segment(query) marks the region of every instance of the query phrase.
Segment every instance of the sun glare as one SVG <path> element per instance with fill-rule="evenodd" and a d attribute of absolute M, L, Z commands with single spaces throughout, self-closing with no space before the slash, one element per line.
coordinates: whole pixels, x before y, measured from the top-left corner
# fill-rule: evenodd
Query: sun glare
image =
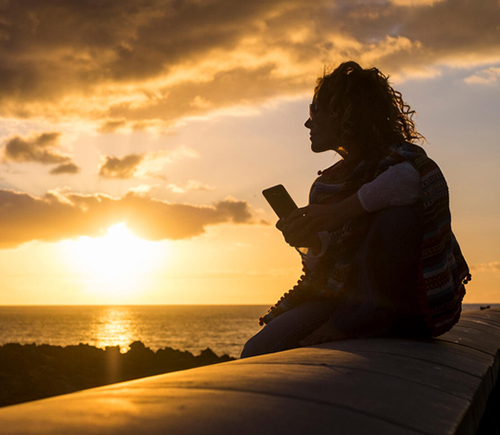
<path fill-rule="evenodd" d="M 127 227 L 125 223 L 120 223 L 108 228 L 106 236 L 100 238 L 82 237 L 75 241 L 69 241 L 70 249 L 66 250 L 73 267 L 77 270 L 88 291 L 96 295 L 101 302 L 108 303 L 115 303 L 126 302 L 143 290 L 149 280 L 150 275 L 159 268 L 160 264 L 168 260 L 168 254 L 165 242 L 152 242 L 144 240 L 134 235 Z"/>

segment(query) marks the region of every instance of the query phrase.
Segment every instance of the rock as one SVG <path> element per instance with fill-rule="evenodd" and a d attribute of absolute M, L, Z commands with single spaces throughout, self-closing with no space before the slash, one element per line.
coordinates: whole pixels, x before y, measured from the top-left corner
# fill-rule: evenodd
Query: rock
<path fill-rule="evenodd" d="M 128 353 L 122 354 L 119 346 L 109 346 L 103 349 L 81 343 L 77 346 L 62 346 L 10 343 L 0 347 L 0 406 L 4 406 L 76 391 L 128 380 L 222 362 L 232 359 L 226 355 L 219 357 L 208 347 L 197 357 L 189 352 L 177 350 L 168 347 L 154 352 L 139 341 L 131 343 Z"/>

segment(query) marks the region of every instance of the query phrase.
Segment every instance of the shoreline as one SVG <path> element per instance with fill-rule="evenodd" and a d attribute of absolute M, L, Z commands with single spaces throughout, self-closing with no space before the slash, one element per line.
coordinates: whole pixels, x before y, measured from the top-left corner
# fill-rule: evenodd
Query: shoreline
<path fill-rule="evenodd" d="M 86 344 L 70 345 L 64 347 L 44 344 L 31 344 L 9 343 L 0 346 L 0 382 L 2 386 L 0 393 L 0 407 L 12 405 L 125 381 L 229 361 L 236 359 L 227 355 L 218 356 L 209 347 L 202 351 L 199 355 L 167 347 L 153 351 L 138 340 L 129 345 L 130 350 L 122 354 L 120 346 L 109 346 L 103 349 Z"/>

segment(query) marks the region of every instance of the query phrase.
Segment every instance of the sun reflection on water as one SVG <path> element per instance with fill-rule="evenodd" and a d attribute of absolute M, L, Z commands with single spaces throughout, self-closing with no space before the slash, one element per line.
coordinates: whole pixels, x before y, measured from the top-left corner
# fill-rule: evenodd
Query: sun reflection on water
<path fill-rule="evenodd" d="M 129 350 L 129 345 L 134 341 L 136 341 L 136 332 L 131 320 L 129 310 L 125 307 L 108 307 L 99 318 L 92 335 L 95 339 L 94 346 L 104 348 L 107 346 L 120 346 L 121 352 L 124 353 Z"/>

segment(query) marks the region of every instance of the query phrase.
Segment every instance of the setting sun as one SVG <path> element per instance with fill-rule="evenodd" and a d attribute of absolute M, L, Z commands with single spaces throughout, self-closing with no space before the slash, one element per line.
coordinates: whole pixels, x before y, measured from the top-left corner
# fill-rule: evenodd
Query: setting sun
<path fill-rule="evenodd" d="M 125 223 L 120 223 L 108 228 L 106 236 L 98 238 L 81 237 L 75 241 L 65 241 L 64 244 L 69 266 L 76 270 L 84 283 L 88 292 L 98 295 L 103 301 L 115 303 L 126 302 L 127 297 L 132 296 L 141 290 L 149 279 L 150 274 L 159 267 L 160 263 L 168 260 L 168 252 L 165 252 L 165 243 L 146 241 L 134 235 L 127 227 Z"/>

